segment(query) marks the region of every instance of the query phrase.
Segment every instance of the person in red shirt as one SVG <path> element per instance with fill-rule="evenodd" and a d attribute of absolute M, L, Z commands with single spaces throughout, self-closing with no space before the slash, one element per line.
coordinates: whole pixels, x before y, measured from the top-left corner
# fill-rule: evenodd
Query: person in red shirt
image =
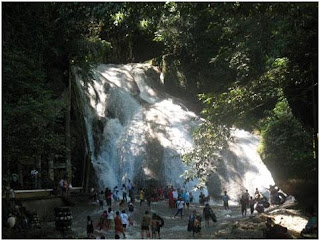
<path fill-rule="evenodd" d="M 168 194 L 169 203 L 169 207 L 171 208 L 175 208 L 175 205 L 173 197 L 173 190 L 171 189 Z"/>
<path fill-rule="evenodd" d="M 115 236 L 119 235 L 119 233 L 122 233 L 124 238 L 126 238 L 122 223 L 119 211 L 118 212 L 117 210 L 116 215 L 114 219 L 115 229 Z"/>

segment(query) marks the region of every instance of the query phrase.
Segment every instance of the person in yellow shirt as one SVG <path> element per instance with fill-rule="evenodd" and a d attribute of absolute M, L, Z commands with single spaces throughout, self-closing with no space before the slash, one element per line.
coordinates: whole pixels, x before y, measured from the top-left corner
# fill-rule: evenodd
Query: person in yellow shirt
<path fill-rule="evenodd" d="M 140 206 L 142 206 L 143 201 L 144 203 L 145 198 L 145 194 L 142 188 L 139 193 Z"/>

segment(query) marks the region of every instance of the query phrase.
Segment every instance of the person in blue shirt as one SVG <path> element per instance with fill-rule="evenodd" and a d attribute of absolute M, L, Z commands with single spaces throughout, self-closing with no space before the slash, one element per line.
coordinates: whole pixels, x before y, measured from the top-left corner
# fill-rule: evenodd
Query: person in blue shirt
<path fill-rule="evenodd" d="M 189 209 L 190 202 L 190 198 L 189 193 L 188 191 L 185 191 L 184 196 L 184 200 L 187 207 Z"/>

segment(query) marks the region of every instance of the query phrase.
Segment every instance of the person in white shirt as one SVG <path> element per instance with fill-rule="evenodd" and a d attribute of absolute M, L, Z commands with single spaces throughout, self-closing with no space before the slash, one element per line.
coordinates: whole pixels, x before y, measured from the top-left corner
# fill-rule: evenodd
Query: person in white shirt
<path fill-rule="evenodd" d="M 127 189 L 124 183 L 122 187 L 122 192 L 123 196 L 122 200 L 125 200 L 127 203 Z"/>
<path fill-rule="evenodd" d="M 111 229 L 112 222 L 114 218 L 114 213 L 111 208 L 111 207 L 108 208 L 107 217 L 107 223 L 106 225 L 108 230 Z"/>
<path fill-rule="evenodd" d="M 174 217 L 175 217 L 180 213 L 182 219 L 183 213 L 183 209 L 185 205 L 185 204 L 181 197 L 180 197 L 178 201 L 176 202 L 177 212 Z"/>
<path fill-rule="evenodd" d="M 115 186 L 113 190 L 113 197 L 115 201 L 119 201 L 119 197 L 118 196 L 119 190 L 118 186 Z"/>
<path fill-rule="evenodd" d="M 175 206 L 178 199 L 178 193 L 176 189 L 174 191 L 173 189 L 172 196 L 173 194 L 173 199 L 175 204 Z"/>
<path fill-rule="evenodd" d="M 123 227 L 125 233 L 126 229 L 126 228 L 129 222 L 128 219 L 128 215 L 126 213 L 124 209 L 120 215 L 121 220 Z"/>
<path fill-rule="evenodd" d="M 38 188 L 38 176 L 39 172 L 37 170 L 33 169 L 31 172 L 31 174 L 33 182 L 33 188 L 36 189 Z"/>
<path fill-rule="evenodd" d="M 132 188 L 133 187 L 130 179 L 129 178 L 127 188 L 129 192 L 130 192 L 130 191 Z"/>
<path fill-rule="evenodd" d="M 60 195 L 62 195 L 63 189 L 64 179 L 61 179 L 58 184 L 58 190 L 60 193 Z"/>
<path fill-rule="evenodd" d="M 16 217 L 14 215 L 10 214 L 9 215 L 9 219 L 8 217 L 7 221 L 9 228 L 13 228 L 15 226 L 16 222 Z"/>

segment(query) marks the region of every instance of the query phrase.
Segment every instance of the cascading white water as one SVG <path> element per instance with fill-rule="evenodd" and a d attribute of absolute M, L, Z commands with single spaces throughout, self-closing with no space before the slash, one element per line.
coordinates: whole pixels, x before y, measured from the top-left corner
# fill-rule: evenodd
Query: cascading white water
<path fill-rule="evenodd" d="M 223 152 L 222 158 L 217 162 L 217 172 L 212 175 L 209 180 L 209 189 L 213 197 L 218 197 L 225 191 L 227 191 L 229 196 L 232 197 L 233 201 L 239 201 L 240 196 L 247 190 L 253 196 L 257 187 L 264 196 L 269 197 L 269 193 L 268 191 L 269 185 L 274 185 L 274 181 L 270 172 L 262 161 L 257 151 L 260 140 L 259 136 L 254 135 L 246 131 L 232 128 L 231 133 L 233 140 L 229 142 L 229 148 Z"/>
<path fill-rule="evenodd" d="M 155 68 L 147 64 L 129 64 L 125 65 L 99 65 L 94 71 L 94 78 L 87 83 L 78 76 L 77 83 L 82 91 L 82 97 L 85 101 L 84 111 L 91 152 L 93 165 L 99 178 L 100 188 L 119 186 L 129 179 L 140 185 L 151 179 L 163 184 L 173 185 L 177 187 L 184 187 L 191 190 L 197 181 L 183 185 L 183 180 L 180 176 L 187 168 L 181 160 L 181 155 L 193 146 L 191 135 L 192 129 L 199 124 L 199 117 L 185 108 L 180 102 L 154 86 L 160 80 L 160 75 Z M 220 180 L 219 189 L 213 185 L 213 189 L 220 192 L 228 186 L 231 196 L 239 193 L 235 190 L 241 186 L 262 188 L 274 183 L 270 173 L 261 161 L 256 151 L 257 145 L 257 139 L 249 133 L 238 130 L 234 132 L 236 139 L 241 138 L 242 142 L 230 143 L 230 151 L 225 154 L 234 153 L 233 164 L 227 164 L 213 181 Z M 252 166 L 256 166 L 257 171 L 253 170 Z M 238 171 L 242 178 L 238 177 Z"/>

